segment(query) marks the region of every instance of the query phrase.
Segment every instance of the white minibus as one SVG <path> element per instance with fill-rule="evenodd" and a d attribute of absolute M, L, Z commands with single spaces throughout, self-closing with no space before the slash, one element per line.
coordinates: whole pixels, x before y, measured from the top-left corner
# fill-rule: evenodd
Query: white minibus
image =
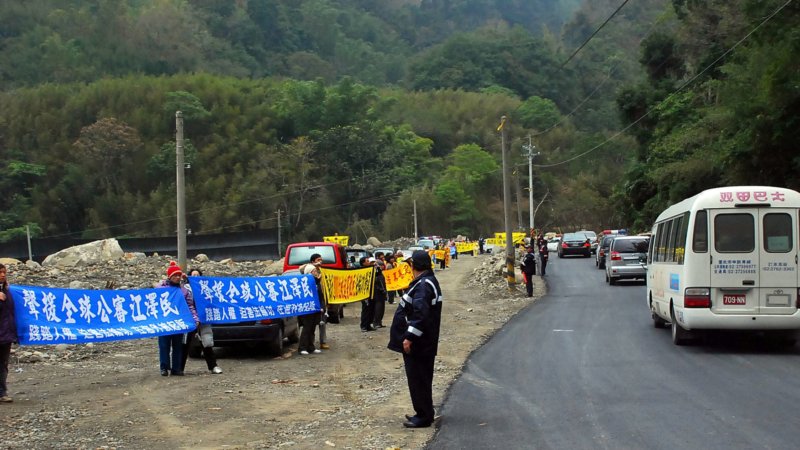
<path fill-rule="evenodd" d="M 695 338 L 693 330 L 775 330 L 791 341 L 796 330 L 800 329 L 798 261 L 798 248 L 800 193 L 789 189 L 763 186 L 734 186 L 707 190 L 669 207 L 659 215 L 653 227 L 648 257 L 647 282 L 647 302 L 656 328 L 662 328 L 670 322 L 673 342 L 682 346 Z"/>

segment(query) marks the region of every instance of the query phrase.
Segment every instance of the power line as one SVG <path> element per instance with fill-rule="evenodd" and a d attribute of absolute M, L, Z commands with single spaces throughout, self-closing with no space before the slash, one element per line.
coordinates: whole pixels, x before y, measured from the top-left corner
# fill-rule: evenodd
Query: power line
<path fill-rule="evenodd" d="M 630 0 L 624 0 L 622 4 L 604 21 L 602 25 L 598 28 L 580 45 L 560 67 L 563 69 L 580 50 L 598 33 L 628 2 Z"/>
<path fill-rule="evenodd" d="M 730 53 L 776 15 L 794 0 L 788 0 L 749 32 L 721 55 L 703 69 L 677 88 L 664 99 L 656 105 L 650 108 L 640 117 L 601 143 L 578 155 L 556 163 L 535 165 L 535 167 L 546 168 L 562 165 L 576 160 L 591 153 L 615 139 L 650 115 L 650 114 L 692 83 Z"/>

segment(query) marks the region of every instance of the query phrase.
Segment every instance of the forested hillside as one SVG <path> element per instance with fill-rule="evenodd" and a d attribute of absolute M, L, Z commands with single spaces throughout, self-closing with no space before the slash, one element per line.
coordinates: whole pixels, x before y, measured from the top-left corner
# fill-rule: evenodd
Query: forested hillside
<path fill-rule="evenodd" d="M 541 154 L 536 161 L 534 199 L 544 201 L 535 218 L 539 226 L 646 227 L 658 209 L 670 201 L 716 183 L 756 182 L 795 184 L 793 146 L 797 134 L 798 12 L 792 2 L 762 26 L 757 26 L 786 1 L 695 2 L 646 0 L 628 3 L 594 35 L 620 5 L 620 1 L 368 0 L 34 0 L 0 3 L 0 154 L 3 158 L 0 187 L 13 206 L 0 219 L 0 240 L 18 237 L 27 223 L 40 236 L 68 235 L 89 237 L 174 234 L 174 112 L 180 108 L 186 117 L 189 228 L 198 233 L 275 227 L 278 208 L 292 239 L 316 238 L 330 232 L 390 237 L 412 234 L 411 207 L 417 199 L 422 233 L 475 235 L 500 230 L 501 195 L 499 117 L 507 114 L 515 187 L 515 225 L 527 226 L 527 159 L 521 155 L 529 135 Z M 757 27 L 752 35 L 729 53 L 723 53 Z"/>

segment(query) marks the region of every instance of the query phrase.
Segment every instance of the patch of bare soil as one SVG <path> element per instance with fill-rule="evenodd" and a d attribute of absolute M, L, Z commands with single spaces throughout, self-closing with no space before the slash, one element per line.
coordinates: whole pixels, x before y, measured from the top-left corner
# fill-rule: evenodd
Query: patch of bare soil
<path fill-rule="evenodd" d="M 217 349 L 219 364 L 225 372 L 216 376 L 208 372 L 203 359 L 189 359 L 185 377 L 160 377 L 156 339 L 65 347 L 16 347 L 12 360 L 9 387 L 15 403 L 0 405 L 0 448 L 28 449 L 35 448 L 285 448 L 408 449 L 421 448 L 432 438 L 435 428 L 410 430 L 402 427 L 403 414 L 413 414 L 400 355 L 387 349 L 388 327 L 364 334 L 359 329 L 360 304 L 346 306 L 342 323 L 328 325 L 330 349 L 319 355 L 300 356 L 295 343 L 282 358 L 273 358 L 255 349 Z M 436 273 L 445 294 L 440 349 L 435 365 L 434 402 L 438 409 L 449 386 L 459 374 L 468 356 L 511 317 L 533 300 L 519 293 L 510 293 L 499 276 L 486 277 L 484 272 L 493 270 L 497 262 L 484 254 L 476 257 L 462 256 L 448 269 Z M 396 306 L 388 304 L 384 324 L 389 325 Z M 537 278 L 537 296 L 541 296 L 544 284 Z"/>

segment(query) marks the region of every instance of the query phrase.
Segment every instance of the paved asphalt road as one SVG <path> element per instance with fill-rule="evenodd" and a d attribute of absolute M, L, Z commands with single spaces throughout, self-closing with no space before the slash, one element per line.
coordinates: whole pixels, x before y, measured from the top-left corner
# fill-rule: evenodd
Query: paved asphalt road
<path fill-rule="evenodd" d="M 622 282 L 615 286 L 606 285 L 602 271 L 595 268 L 593 259 L 577 258 L 560 259 L 553 256 L 547 272 L 548 295 L 520 313 L 469 359 L 462 377 L 454 384 L 442 407 L 440 429 L 428 448 L 437 449 L 800 449 L 800 347 L 781 347 L 763 337 L 738 334 L 713 335 L 707 340 L 685 348 L 672 345 L 668 329 L 654 329 L 646 306 L 644 282 Z"/>

